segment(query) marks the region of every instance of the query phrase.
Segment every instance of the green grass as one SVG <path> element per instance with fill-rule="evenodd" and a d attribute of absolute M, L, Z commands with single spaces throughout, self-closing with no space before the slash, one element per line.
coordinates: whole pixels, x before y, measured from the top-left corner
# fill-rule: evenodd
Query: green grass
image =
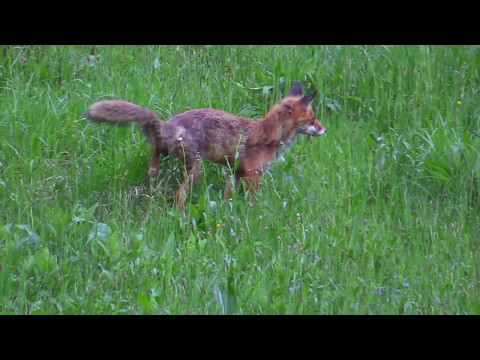
<path fill-rule="evenodd" d="M 2 46 L 0 53 L 0 297 L 0 313 L 11 314 L 480 314 L 480 46 Z M 88 106 L 99 99 L 120 98 L 150 107 L 165 119 L 191 108 L 214 107 L 252 118 L 262 117 L 296 79 L 302 82 L 305 92 L 319 90 L 313 107 L 329 134 L 320 138 L 300 137 L 264 178 L 256 204 L 241 190 L 230 203 L 221 198 L 228 170 L 208 162 L 192 193 L 185 218 L 172 204 L 183 170 L 176 159 L 166 159 L 155 182 L 147 178 L 151 149 L 136 127 L 112 127 L 88 122 L 83 116 Z"/>

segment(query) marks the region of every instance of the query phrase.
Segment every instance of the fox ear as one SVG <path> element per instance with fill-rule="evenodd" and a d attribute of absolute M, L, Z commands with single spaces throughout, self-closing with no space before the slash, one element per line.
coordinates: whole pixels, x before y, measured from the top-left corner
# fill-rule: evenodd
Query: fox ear
<path fill-rule="evenodd" d="M 302 105 L 306 107 L 312 102 L 316 94 L 316 90 L 315 92 L 309 95 L 307 95 L 301 98 L 297 103 Z"/>
<path fill-rule="evenodd" d="M 292 86 L 288 95 L 289 96 L 300 96 L 304 93 L 302 91 L 300 82 L 296 81 Z"/>

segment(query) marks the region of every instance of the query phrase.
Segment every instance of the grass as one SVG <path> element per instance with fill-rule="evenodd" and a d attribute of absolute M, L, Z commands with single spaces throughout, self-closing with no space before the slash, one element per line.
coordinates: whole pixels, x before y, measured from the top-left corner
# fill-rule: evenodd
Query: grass
<path fill-rule="evenodd" d="M 480 314 L 480 131 L 480 48 L 476 46 L 2 46 L 0 53 L 0 207 L 0 312 L 6 314 Z M 329 134 L 321 138 L 300 137 L 264 178 L 256 204 L 241 190 L 231 202 L 221 199 L 228 170 L 206 162 L 201 178 L 194 186 L 185 218 L 172 204 L 183 170 L 176 159 L 166 159 L 157 180 L 151 182 L 146 175 L 152 151 L 136 127 L 111 127 L 88 122 L 83 115 L 90 104 L 100 99 L 120 98 L 150 107 L 164 119 L 191 108 L 214 107 L 252 118 L 262 117 L 296 79 L 301 81 L 305 91 L 319 90 L 313 107 Z"/>

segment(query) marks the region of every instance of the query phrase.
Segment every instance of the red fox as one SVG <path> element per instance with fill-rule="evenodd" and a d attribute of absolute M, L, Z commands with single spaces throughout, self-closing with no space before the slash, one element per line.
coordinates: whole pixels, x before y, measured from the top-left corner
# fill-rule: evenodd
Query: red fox
<path fill-rule="evenodd" d="M 191 110 L 175 116 L 168 121 L 161 121 L 154 112 L 144 107 L 120 100 L 104 100 L 93 104 L 86 113 L 86 117 L 93 121 L 122 124 L 137 122 L 140 129 L 153 147 L 153 155 L 148 173 L 151 178 L 157 176 L 160 157 L 166 155 L 178 158 L 186 167 L 187 177 L 181 184 L 177 192 L 177 205 L 184 211 L 186 193 L 197 179 L 202 167 L 201 159 L 219 163 L 235 171 L 235 187 L 238 187 L 241 178 L 245 179 L 247 188 L 252 191 L 258 191 L 261 176 L 267 171 L 271 161 L 292 144 L 297 134 L 305 134 L 313 136 L 320 136 L 326 133 L 326 129 L 319 123 L 310 105 L 316 93 L 304 96 L 299 82 L 295 82 L 289 92 L 288 96 L 272 107 L 263 119 L 255 121 L 211 108 Z M 230 181 L 225 194 L 230 194 Z"/>

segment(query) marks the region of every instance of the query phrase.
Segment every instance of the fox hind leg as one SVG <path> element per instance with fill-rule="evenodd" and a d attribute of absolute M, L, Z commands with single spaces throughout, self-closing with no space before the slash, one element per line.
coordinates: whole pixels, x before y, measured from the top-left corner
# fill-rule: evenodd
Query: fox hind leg
<path fill-rule="evenodd" d="M 158 173 L 159 162 L 161 154 L 161 152 L 159 148 L 157 147 L 153 147 L 153 154 L 148 173 L 148 176 L 152 178 L 156 177 Z"/>
<path fill-rule="evenodd" d="M 232 192 L 234 187 L 236 192 L 237 191 L 240 185 L 243 175 L 242 175 L 238 172 L 236 173 L 235 174 L 235 179 L 233 182 L 232 179 L 232 175 L 228 175 L 227 177 L 225 189 L 224 194 L 224 199 L 228 200 L 232 198 Z"/>
<path fill-rule="evenodd" d="M 193 184 L 197 181 L 199 175 L 202 168 L 202 164 L 200 159 L 194 158 L 194 160 L 186 160 L 186 168 L 187 176 L 180 186 L 177 192 L 177 203 L 180 209 L 184 212 L 184 208 L 187 194 Z"/>
<path fill-rule="evenodd" d="M 248 191 L 255 197 L 257 192 L 258 192 L 260 181 L 262 175 L 260 171 L 248 171 L 245 175 L 244 177 Z"/>

